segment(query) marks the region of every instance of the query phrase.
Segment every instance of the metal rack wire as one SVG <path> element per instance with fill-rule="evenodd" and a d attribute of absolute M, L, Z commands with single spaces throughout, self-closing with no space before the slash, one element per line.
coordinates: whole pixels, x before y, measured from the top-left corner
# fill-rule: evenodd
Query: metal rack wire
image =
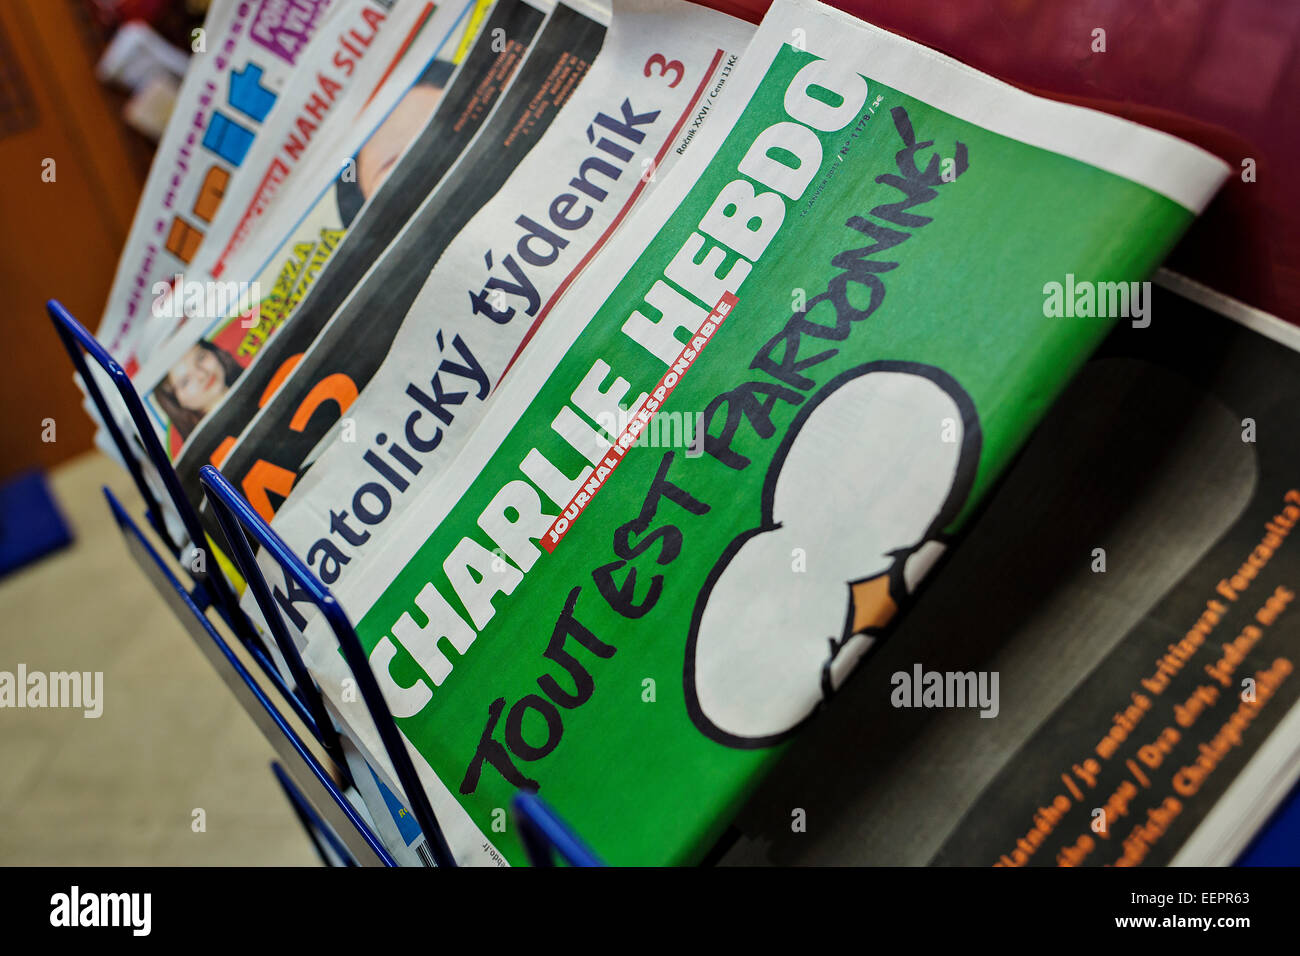
<path fill-rule="evenodd" d="M 407 845 L 422 837 L 433 865 L 457 865 L 350 620 L 327 588 L 216 469 L 206 465 L 200 473 L 204 492 L 226 540 L 228 551 L 253 596 L 289 675 L 276 668 L 273 653 L 239 605 L 239 601 L 216 562 L 175 560 L 185 547 L 202 549 L 207 540 L 200 521 L 159 441 L 140 398 L 122 366 L 57 300 L 46 305 L 53 325 L 146 505 L 146 521 L 171 553 L 164 557 L 114 494 L 105 489 L 106 500 L 132 557 L 279 755 L 272 770 L 322 859 L 328 864 L 397 866 L 396 860 L 373 830 L 358 797 L 339 733 L 285 625 L 254 555 L 253 543 L 271 555 L 325 617 L 346 660 L 405 797 L 398 797 L 418 825 Z M 601 866 L 601 862 L 564 821 L 535 794 L 520 791 L 511 805 L 522 841 L 533 865 Z M 160 503 L 140 464 L 141 453 L 154 468 L 189 540 L 178 542 L 169 531 Z M 119 425 L 87 356 L 113 387 L 133 426 L 134 447 Z M 238 651 L 209 616 L 210 611 L 234 636 Z"/>

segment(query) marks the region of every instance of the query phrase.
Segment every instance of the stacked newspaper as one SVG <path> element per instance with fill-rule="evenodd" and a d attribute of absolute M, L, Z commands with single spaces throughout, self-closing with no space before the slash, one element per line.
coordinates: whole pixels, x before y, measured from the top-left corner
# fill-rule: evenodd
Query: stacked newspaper
<path fill-rule="evenodd" d="M 1185 142 L 1113 117 L 1040 99 L 812 0 L 776 0 L 759 28 L 684 0 L 516 0 L 428 5 L 409 0 L 327 0 L 294 6 L 216 2 L 142 203 L 99 334 L 128 366 L 210 540 L 193 545 L 225 550 L 198 483 L 199 468 L 215 463 L 348 610 L 457 860 L 493 866 L 522 861 L 524 848 L 502 811 L 519 789 L 538 790 L 604 859 L 618 863 L 685 863 L 705 856 L 798 731 L 823 709 L 869 652 L 895 642 L 898 622 L 1071 378 L 1117 322 L 1151 323 L 1147 278 L 1226 178 L 1227 165 Z M 259 555 L 275 603 L 341 727 L 371 814 L 402 859 L 421 859 L 422 837 L 400 822 L 400 787 L 329 630 L 270 555 Z M 1216 803 L 1202 799 L 1185 819 L 1204 818 Z"/>

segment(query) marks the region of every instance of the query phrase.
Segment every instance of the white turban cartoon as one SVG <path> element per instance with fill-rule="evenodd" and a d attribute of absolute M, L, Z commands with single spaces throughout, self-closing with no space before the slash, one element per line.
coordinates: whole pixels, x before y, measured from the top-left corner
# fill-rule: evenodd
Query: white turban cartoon
<path fill-rule="evenodd" d="M 698 728 L 717 741 L 738 747 L 769 746 L 788 734 L 834 692 L 945 548 L 937 538 L 965 504 L 979 459 L 980 429 L 972 401 L 949 375 L 932 367 L 902 362 L 876 362 L 847 371 L 823 387 L 801 410 L 770 467 L 764 489 L 764 525 L 738 536 L 713 569 L 699 598 L 686 654 L 685 685 L 688 708 Z"/>

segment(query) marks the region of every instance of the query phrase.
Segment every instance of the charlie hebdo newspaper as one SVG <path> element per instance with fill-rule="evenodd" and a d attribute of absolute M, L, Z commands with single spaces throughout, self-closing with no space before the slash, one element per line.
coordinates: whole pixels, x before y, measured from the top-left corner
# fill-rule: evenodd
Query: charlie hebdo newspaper
<path fill-rule="evenodd" d="M 366 198 L 381 187 L 408 143 L 431 119 L 454 67 L 453 59 L 472 37 L 465 32 L 482 24 L 470 16 L 482 0 L 460 5 L 456 18 L 424 17 L 415 38 L 385 81 L 393 91 L 381 98 L 364 85 L 358 92 L 368 101 L 358 117 L 343 113 L 347 130 L 330 129 L 327 122 L 312 140 L 329 148 L 327 154 L 318 156 L 315 169 L 303 169 L 294 189 L 281 194 L 282 205 L 271 204 L 268 226 L 278 218 L 289 229 L 268 255 L 257 242 L 245 246 L 221 272 L 229 281 L 188 283 L 197 287 L 223 290 L 223 308 L 208 318 L 196 314 L 153 353 L 134 381 L 157 425 L 169 455 L 175 459 L 186 438 L 258 352 L 260 346 L 296 306 L 337 247 Z M 206 279 L 210 273 L 199 267 L 196 277 Z M 348 156 L 340 165 L 338 155 Z"/>
<path fill-rule="evenodd" d="M 352 227 L 338 243 L 328 263 L 297 298 L 306 276 L 298 279 L 282 324 L 267 331 L 275 334 L 257 346 L 248 365 L 222 378 L 215 403 L 182 403 L 193 412 L 194 428 L 186 430 L 168 415 L 158 389 L 177 388 L 172 372 L 183 355 L 167 363 L 167 374 L 147 397 L 151 412 L 160 420 L 165 416 L 170 437 L 167 443 L 188 498 L 198 507 L 204 499 L 197 473 L 204 463 L 220 463 L 269 390 L 273 390 L 320 333 L 322 327 L 472 139 L 512 77 L 540 27 L 546 9 L 512 0 L 499 4 L 436 107 L 433 116 L 378 189 L 363 205 Z M 568 42 L 559 36 L 550 37 L 556 45 Z M 177 454 L 176 437 L 183 441 Z"/>
<path fill-rule="evenodd" d="M 555 309 L 444 476 L 427 487 L 373 561 L 337 586 L 460 860 L 517 863 L 524 855 L 516 834 L 493 832 L 492 815 L 520 788 L 536 788 L 609 863 L 658 864 L 696 860 L 707 851 L 764 772 L 887 629 L 1066 382 L 1129 303 L 1129 283 L 1144 279 L 1214 193 L 1229 167 L 1193 146 L 1112 117 L 1039 99 L 811 0 L 777 0 L 768 13 L 713 114 L 680 164 Z M 307 656 L 326 694 L 373 753 L 374 727 L 340 691 L 346 676 L 337 648 L 317 624 L 309 630 Z M 359 538 L 401 491 L 379 470 L 351 500 L 349 532 Z M 404 482 L 415 460 L 401 420 L 390 422 L 375 457 Z M 704 434 L 696 457 L 663 425 L 698 417 Z M 1070 311 L 1045 315 L 1044 289 L 1052 283 L 1078 294 Z"/>
<path fill-rule="evenodd" d="M 356 360 L 358 330 L 342 336 L 329 368 L 363 389 L 320 417 L 328 426 L 339 411 L 344 415 L 325 440 L 324 450 L 275 512 L 273 527 L 330 584 L 353 572 L 382 547 L 383 532 L 402 520 L 402 507 L 451 461 L 528 329 L 541 322 L 570 283 L 621 224 L 636 203 L 646 201 L 686 150 L 690 134 L 718 101 L 741 51 L 754 32 L 753 25 L 680 0 L 615 0 L 611 28 L 590 71 L 538 145 L 442 255 L 412 303 L 383 362 L 365 385 L 368 369 Z M 271 504 L 268 490 L 255 484 L 253 468 L 270 466 L 289 478 L 306 467 L 305 455 L 324 432 L 315 422 L 291 437 L 284 420 L 295 406 L 276 407 L 282 398 L 325 379 L 322 374 L 301 379 L 314 357 L 309 354 L 286 388 L 259 415 L 222 470 L 233 480 L 240 480 L 254 506 Z M 289 582 L 271 557 L 264 557 L 264 569 L 276 586 L 292 626 L 301 630 L 312 605 L 293 602 Z M 379 510 L 353 503 L 378 476 L 398 492 Z"/>
<path fill-rule="evenodd" d="M 546 98 L 538 94 L 558 87 L 571 84 L 557 84 L 557 80 L 571 74 L 569 50 L 573 49 L 573 41 L 581 36 L 582 31 L 573 29 L 579 15 L 576 11 L 561 11 L 547 27 L 547 35 L 556 39 L 549 41 L 545 35 L 538 45 L 540 52 L 555 49 L 562 52 L 558 59 L 549 54 L 530 60 L 533 79 L 526 83 L 521 78 L 520 85 L 507 93 L 507 99 L 513 98 L 516 108 L 508 109 L 503 105 L 501 113 L 493 117 L 491 123 L 505 135 L 518 131 L 525 122 L 534 139 L 549 128 L 542 115 Z M 753 27 L 698 8 L 688 8 L 694 15 L 666 21 L 648 5 L 641 8 L 631 7 L 622 30 L 624 37 L 640 30 L 647 36 L 657 37 L 656 43 L 671 42 L 677 33 L 684 34 L 692 30 L 709 29 L 709 44 L 735 38 L 734 48 L 740 48 L 753 32 Z M 592 56 L 598 48 L 602 52 L 593 68 L 597 82 L 603 73 L 627 72 L 629 67 L 640 68 L 650 54 L 645 50 L 612 37 L 601 46 L 604 29 L 593 23 L 597 29 L 588 32 L 594 45 Z M 383 823 L 388 822 L 384 810 L 394 804 L 395 799 L 376 775 L 362 767 L 357 769 L 357 779 L 366 782 L 372 781 L 386 794 L 381 798 L 377 793 L 362 791 L 374 817 Z M 421 255 L 428 256 L 430 236 L 439 225 L 448 229 L 445 214 L 441 221 L 430 218 L 429 209 L 424 209 L 420 218 L 427 219 L 428 223 L 415 222 L 406 232 L 420 241 L 411 248 Z M 580 116 L 572 111 L 581 105 L 581 91 L 573 97 L 573 104 L 555 114 L 555 124 L 568 124 L 555 129 L 568 129 L 569 139 L 581 135 L 577 130 L 590 124 L 592 110 Z M 630 176 L 626 189 L 613 189 L 617 197 L 625 199 L 624 208 L 629 206 L 636 194 L 645 188 Z M 538 154 L 563 148 L 563 140 L 553 134 L 538 141 Z M 393 290 L 390 284 L 376 282 L 373 277 L 367 277 L 368 286 L 384 296 L 383 306 L 391 303 Z M 619 218 L 612 213 L 591 224 L 593 234 L 602 226 L 607 233 L 612 226 L 608 218 Z M 500 150 L 490 138 L 479 150 L 485 156 L 491 152 L 500 163 Z M 717 51 L 711 44 L 701 59 L 711 63 L 717 59 Z M 423 836 L 417 830 L 411 833 L 417 857 Z M 662 152 L 668 145 L 657 142 L 665 135 L 661 132 L 650 142 Z M 489 224 L 477 223 L 480 233 L 490 227 L 496 220 L 484 219 Z M 399 263 L 391 254 L 385 261 L 390 270 Z M 412 298 L 419 290 L 419 272 L 410 292 Z M 532 165 L 537 170 L 545 170 L 545 164 L 537 162 Z M 467 162 L 464 168 L 472 172 L 477 167 Z M 689 60 L 693 74 L 696 64 L 693 55 Z M 564 173 L 565 180 L 572 178 L 572 170 Z M 258 617 L 255 608 L 250 608 L 256 621 Z M 686 44 L 679 43 L 672 48 L 685 48 Z M 649 172 L 648 181 L 653 175 L 653 170 L 636 170 Z M 366 313 L 358 309 L 354 314 L 361 316 Z M 670 12 L 676 4 L 663 7 Z M 373 324 L 367 327 L 367 332 L 373 333 Z M 530 68 L 525 66 L 523 73 L 530 73 Z M 646 155 L 654 156 L 653 148 Z M 589 238 L 588 243 L 600 241 Z M 557 72 L 557 65 L 565 68 Z M 394 850 L 406 849 L 400 845 Z"/>

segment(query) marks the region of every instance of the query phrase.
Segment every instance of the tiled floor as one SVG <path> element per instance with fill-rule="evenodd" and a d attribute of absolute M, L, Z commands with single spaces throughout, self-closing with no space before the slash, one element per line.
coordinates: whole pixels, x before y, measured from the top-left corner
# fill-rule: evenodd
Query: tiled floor
<path fill-rule="evenodd" d="M 78 710 L 0 708 L 0 864 L 71 865 L 314 864 L 319 862 L 270 771 L 271 748 L 130 559 L 99 489 L 106 484 L 138 515 L 138 499 L 125 472 L 101 454 L 91 452 L 52 473 L 53 490 L 76 535 L 73 546 L 0 581 L 0 670 L 14 672 L 21 662 L 31 671 L 103 671 L 103 716 L 88 720 Z M 194 809 L 205 810 L 206 832 L 193 832 Z"/>

